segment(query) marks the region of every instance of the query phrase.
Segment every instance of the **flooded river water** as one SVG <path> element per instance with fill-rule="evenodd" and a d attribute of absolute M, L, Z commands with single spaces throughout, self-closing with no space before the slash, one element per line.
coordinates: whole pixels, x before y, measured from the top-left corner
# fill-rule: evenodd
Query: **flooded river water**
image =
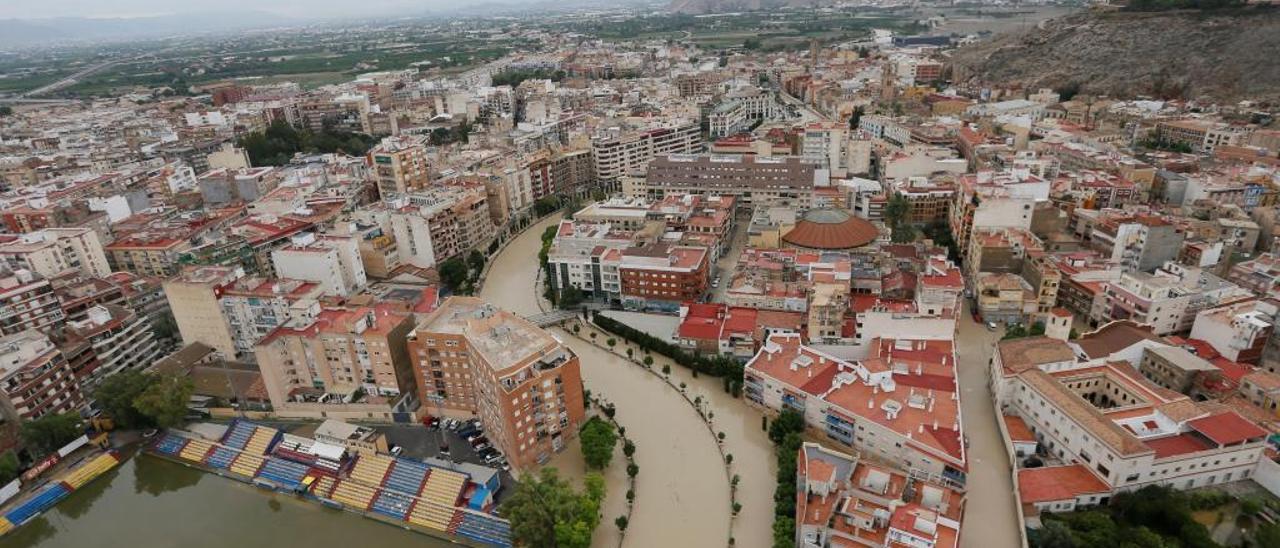
<path fill-rule="evenodd" d="M 115 470 L 73 494 L 45 514 L 1 539 L 0 548 L 72 548 L 105 547 L 161 548 L 233 546 L 242 548 L 306 546 L 310 547 L 343 548 L 354 546 L 385 548 L 405 546 L 446 547 L 453 543 L 402 530 L 354 514 L 332 509 L 285 494 L 275 493 L 147 455 L 136 455 Z"/>
<path fill-rule="evenodd" d="M 730 509 L 728 481 L 714 438 L 695 411 L 673 387 L 622 358 L 561 331 L 556 334 L 580 356 L 586 389 L 617 406 L 617 418 L 637 447 L 635 459 L 640 469 L 636 490 L 635 508 L 623 545 L 639 547 L 660 546 L 724 546 L 728 542 Z M 517 238 L 496 259 L 480 296 L 497 305 L 522 314 L 538 313 L 536 278 L 538 266 L 537 257 L 542 229 L 556 222 L 555 218 L 543 221 Z M 620 450 L 606 475 L 609 492 L 602 524 L 594 537 L 594 546 L 617 547 L 617 532 L 612 519 L 625 511 L 626 482 Z M 575 445 L 552 461 L 566 476 L 580 478 L 584 471 Z M 767 539 L 738 538 L 737 546 L 765 546 Z"/>

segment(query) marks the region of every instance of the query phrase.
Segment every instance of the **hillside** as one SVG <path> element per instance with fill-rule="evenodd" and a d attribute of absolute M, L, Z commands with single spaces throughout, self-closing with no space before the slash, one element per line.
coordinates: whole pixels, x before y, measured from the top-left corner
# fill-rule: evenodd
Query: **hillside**
<path fill-rule="evenodd" d="M 1166 98 L 1188 98 L 1207 97 L 1220 100 L 1259 99 L 1280 100 L 1280 65 L 1275 58 L 1280 28 L 1280 9 L 1239 9 L 1210 12 L 1083 12 L 1047 21 L 1028 31 L 998 36 L 994 39 L 958 50 L 953 57 L 953 75 L 957 82 L 1005 84 L 1020 83 L 1033 88 L 1079 85 L 1081 92 L 1126 97 L 1149 95 Z"/>
<path fill-rule="evenodd" d="M 806 7 L 829 4 L 828 0 L 672 0 L 668 10 L 676 13 L 699 14 L 719 13 L 749 11 L 782 7 Z"/>

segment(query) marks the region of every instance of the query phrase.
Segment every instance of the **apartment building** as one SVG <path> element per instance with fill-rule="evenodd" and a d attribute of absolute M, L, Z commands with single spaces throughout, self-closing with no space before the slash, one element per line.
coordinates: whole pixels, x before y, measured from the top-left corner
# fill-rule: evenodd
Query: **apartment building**
<path fill-rule="evenodd" d="M 79 410 L 84 404 L 84 398 L 74 373 L 62 355 L 46 335 L 32 330 L 0 336 L 0 413 L 6 422 L 35 420 L 50 414 L 59 414 Z"/>
<path fill-rule="evenodd" d="M 1088 493 L 1070 493 L 1052 500 L 1031 500 L 1037 510 L 1062 510 L 1064 500 L 1086 495 L 1094 497 L 1091 503 L 1104 504 L 1109 494 L 1156 484 L 1182 489 L 1227 483 L 1249 478 L 1264 449 L 1266 432 L 1232 410 L 1209 410 L 1186 396 L 1158 386 L 1141 375 L 1132 363 L 1097 360 L 1078 363 L 1066 341 L 1037 337 L 1000 342 L 990 368 L 997 407 L 1005 414 L 1019 416 L 1030 429 L 1042 451 L 1065 466 L 1076 465 L 1088 468 L 1108 489 L 1100 499 L 1095 489 Z"/>
<path fill-rule="evenodd" d="M 367 157 L 375 179 L 380 196 L 385 198 L 398 194 L 403 194 L 426 188 L 430 183 L 430 172 L 426 149 L 421 141 L 413 137 L 401 136 L 384 138 L 380 143 L 368 152 Z"/>
<path fill-rule="evenodd" d="M 591 140 L 591 155 L 595 160 L 595 174 L 601 181 L 608 182 L 615 181 L 623 175 L 642 173 L 654 157 L 676 154 L 696 154 L 704 150 L 703 137 L 697 123 L 689 119 L 653 127 L 636 129 L 610 128 L 595 134 Z"/>
<path fill-rule="evenodd" d="M 714 138 L 725 137 L 746 131 L 755 122 L 749 116 L 747 107 L 741 101 L 729 100 L 718 104 L 707 115 L 710 136 Z"/>
<path fill-rule="evenodd" d="M 117 238 L 104 248 L 110 262 L 116 270 L 128 271 L 139 275 L 166 278 L 178 272 L 182 255 L 196 247 L 210 234 L 219 232 L 245 212 L 243 207 L 235 207 L 210 211 L 159 216 L 145 215 L 135 215 L 116 225 Z"/>
<path fill-rule="evenodd" d="M 1010 273 L 979 273 L 975 278 L 974 294 L 978 312 L 983 320 L 1013 324 L 1028 323 L 1038 310 L 1035 290 L 1028 282 L 1018 275 Z"/>
<path fill-rule="evenodd" d="M 204 172 L 198 177 L 197 182 L 204 204 L 208 207 L 223 207 L 236 202 L 252 202 L 266 195 L 281 182 L 284 173 L 277 167 L 252 167 L 240 169 L 217 169 Z"/>
<path fill-rule="evenodd" d="M 850 130 L 846 124 L 834 122 L 814 122 L 805 126 L 801 135 L 801 154 L 805 160 L 828 168 L 833 178 L 841 178 L 856 174 L 865 174 L 870 171 L 871 139 L 864 133 Z"/>
<path fill-rule="evenodd" d="M 618 269 L 621 261 L 620 252 L 632 245 L 632 232 L 616 230 L 612 224 L 565 220 L 561 222 L 548 255 L 548 264 L 553 274 L 550 279 L 553 289 L 558 292 L 571 287 L 581 291 L 586 297 L 603 302 L 620 303 L 622 290 L 621 279 Z M 605 260 L 607 254 L 612 260 Z M 575 220 L 582 217 L 575 215 Z"/>
<path fill-rule="evenodd" d="M 968 246 L 965 250 L 964 260 L 966 277 L 971 281 L 975 281 L 978 274 L 983 272 L 1004 273 L 1020 273 L 1025 263 L 1043 252 L 1043 242 L 1028 230 L 1019 228 L 974 228 Z"/>
<path fill-rule="evenodd" d="M 347 235 L 303 233 L 291 238 L 291 244 L 276 250 L 272 254 L 275 271 L 280 277 L 315 282 L 324 294 L 335 296 L 350 296 L 367 285 L 367 279 L 360 253 L 358 237 Z"/>
<path fill-rule="evenodd" d="M 951 204 L 954 200 L 956 189 L 954 182 L 944 178 L 932 179 L 928 177 L 911 177 L 894 181 L 891 185 L 892 193 L 906 200 L 909 206 L 905 221 L 914 225 L 925 226 L 936 223 L 944 223 L 948 221 Z"/>
<path fill-rule="evenodd" d="M 773 334 L 746 366 L 744 394 L 748 403 L 776 413 L 789 408 L 804 414 L 807 427 L 831 440 L 909 472 L 914 477 L 961 489 L 965 482 L 968 465 L 963 440 L 953 345 L 950 340 L 877 339 L 870 341 L 867 358 L 849 362 L 803 344 L 799 335 Z"/>
<path fill-rule="evenodd" d="M 0 300 L 6 304 L 0 308 L 0 334 L 9 335 L 29 331 L 45 333 L 59 329 L 65 317 L 53 288 L 49 281 L 27 270 L 14 270 L 0 269 Z"/>
<path fill-rule="evenodd" d="M 478 416 L 484 423 L 487 435 L 517 470 L 545 463 L 570 442 L 584 419 L 583 390 L 578 356 L 549 333 L 518 316 L 476 298 L 453 296 L 420 321 L 408 338 L 408 349 L 419 390 L 428 413 Z"/>
<path fill-rule="evenodd" d="M 325 307 L 312 319 L 291 322 L 276 329 L 256 343 L 254 350 L 274 412 L 282 416 L 323 417 L 388 420 L 409 418 L 418 408 L 417 392 L 405 341 L 413 327 L 413 316 L 383 304 L 369 307 L 343 308 Z"/>
<path fill-rule="evenodd" d="M 1211 363 L 1181 347 L 1161 345 L 1155 345 L 1143 348 L 1141 360 L 1137 365 L 1139 372 L 1149 380 L 1159 386 L 1185 394 L 1190 394 L 1199 385 L 1203 385 L 1207 380 L 1221 378 L 1221 370 Z"/>
<path fill-rule="evenodd" d="M 14 240 L 0 243 L 0 257 L 11 269 L 26 269 L 47 278 L 51 278 L 70 270 L 87 276 L 106 277 L 112 272 L 97 233 L 89 228 L 49 228 L 16 236 Z"/>
<path fill-rule="evenodd" d="M 643 228 L 649 219 L 651 204 L 648 200 L 637 198 L 624 198 L 616 197 L 589 204 L 573 214 L 573 221 L 590 224 L 608 224 L 611 229 L 633 231 Z"/>
<path fill-rule="evenodd" d="M 244 276 L 243 269 L 223 266 L 184 267 L 179 274 L 163 283 L 164 292 L 171 306 L 173 315 L 184 344 L 201 343 L 212 348 L 225 359 L 234 359 L 238 355 L 233 331 L 225 316 L 219 299 L 222 293 L 237 280 Z"/>
<path fill-rule="evenodd" d="M 255 272 L 265 276 L 275 276 L 272 253 L 276 250 L 289 245 L 291 237 L 315 227 L 315 223 L 310 221 L 288 216 L 280 216 L 272 214 L 251 215 L 229 226 L 226 232 L 229 236 L 242 238 L 244 246 L 232 262 L 223 263 L 232 266 L 238 265 L 244 266 L 247 271 Z M 252 253 L 251 257 L 240 255 L 245 251 Z M 192 249 L 192 254 L 197 254 L 201 248 Z"/>
<path fill-rule="evenodd" d="M 528 159 L 527 167 L 533 200 L 549 196 L 560 195 L 577 196 L 596 186 L 597 182 L 603 180 L 597 176 L 596 165 L 590 150 L 584 148 L 575 150 L 540 151 Z"/>
<path fill-rule="evenodd" d="M 85 319 L 68 322 L 65 331 L 65 341 L 62 346 L 62 352 L 72 369 L 83 390 L 90 392 L 107 377 L 125 370 L 145 370 L 164 356 L 162 346 L 154 339 L 149 318 L 118 305 L 101 305 L 88 309 Z"/>
<path fill-rule="evenodd" d="M 324 294 L 322 285 L 311 281 L 253 276 L 239 278 L 224 285 L 217 292 L 217 297 L 223 316 L 230 327 L 237 358 L 252 361 L 255 347 L 258 342 L 281 326 L 310 323 L 318 316 L 321 308 L 320 301 Z"/>
<path fill-rule="evenodd" d="M 810 341 L 816 344 L 839 344 L 846 339 L 846 315 L 849 310 L 849 284 L 833 283 L 816 283 L 810 288 L 807 316 L 807 331 Z"/>
<path fill-rule="evenodd" d="M 422 268 L 427 268 L 471 250 L 486 247 L 496 234 L 496 228 L 492 222 L 485 194 L 476 190 L 453 187 L 428 193 L 416 193 L 383 203 L 389 214 L 390 231 L 396 240 L 399 256 L 403 262 Z"/>
<path fill-rule="evenodd" d="M 957 182 L 957 189 L 949 212 L 952 235 L 960 249 L 967 249 L 974 229 L 983 228 L 1013 228 L 1030 229 L 1035 203 L 1049 199 L 1049 182 L 1026 172 L 1009 171 L 1001 173 L 982 171 L 976 174 L 962 175 Z"/>
<path fill-rule="evenodd" d="M 1204 309 L 1197 313 L 1192 324 L 1189 338 L 1205 341 L 1224 358 L 1238 363 L 1259 364 L 1268 340 L 1272 337 L 1279 309 L 1276 300 L 1245 299 L 1237 302 Z"/>
<path fill-rule="evenodd" d="M 921 479 L 870 460 L 832 450 L 816 443 L 805 442 L 800 449 L 796 461 L 796 547 L 815 548 L 852 543 L 870 548 L 905 546 L 937 548 L 954 548 L 960 545 L 960 529 L 965 501 L 962 493 L 950 487 Z"/>
<path fill-rule="evenodd" d="M 1089 246 L 1119 263 L 1124 269 L 1150 272 L 1177 258 L 1185 237 L 1182 230 L 1162 218 L 1150 215 L 1139 215 L 1131 217 L 1105 216 L 1094 224 L 1086 240 Z"/>
<path fill-rule="evenodd" d="M 1155 334 L 1164 335 L 1186 332 L 1191 329 L 1197 314 L 1202 310 L 1216 303 L 1250 297 L 1248 292 L 1198 268 L 1184 267 L 1175 263 L 1167 263 L 1165 267 L 1153 274 L 1129 271 L 1124 272 L 1117 281 L 1106 286 L 1103 303 L 1103 316 L 1110 320 L 1131 320 L 1137 323 L 1150 326 Z"/>
<path fill-rule="evenodd" d="M 654 243 L 620 250 L 610 250 L 601 261 L 605 263 L 617 263 L 622 304 L 625 308 L 639 310 L 657 310 L 674 312 L 682 302 L 701 300 L 709 286 L 710 259 L 708 249 L 701 247 L 672 245 L 664 243 Z"/>
<path fill-rule="evenodd" d="M 659 156 L 650 162 L 645 179 L 624 181 L 623 192 L 630 196 L 659 200 L 669 194 L 726 195 L 734 197 L 746 205 L 789 205 L 806 209 L 811 202 L 814 186 L 819 183 L 819 171 L 816 165 L 795 157 L 769 158 L 749 156 L 687 155 Z"/>

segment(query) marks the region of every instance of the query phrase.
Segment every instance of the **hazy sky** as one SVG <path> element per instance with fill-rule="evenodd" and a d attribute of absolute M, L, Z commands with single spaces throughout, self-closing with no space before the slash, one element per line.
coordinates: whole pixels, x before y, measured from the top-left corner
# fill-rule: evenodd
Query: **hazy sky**
<path fill-rule="evenodd" d="M 427 10 L 465 5 L 475 0 L 217 0 L 209 2 L 196 2 L 184 0 L 0 0 L 0 18 L 93 17 L 135 17 L 139 16 L 209 12 L 233 12 L 239 10 L 257 10 L 298 17 L 323 17 L 360 14 L 379 15 L 401 11 L 419 13 Z M 527 2 L 532 0 L 504 0 L 505 3 Z"/>

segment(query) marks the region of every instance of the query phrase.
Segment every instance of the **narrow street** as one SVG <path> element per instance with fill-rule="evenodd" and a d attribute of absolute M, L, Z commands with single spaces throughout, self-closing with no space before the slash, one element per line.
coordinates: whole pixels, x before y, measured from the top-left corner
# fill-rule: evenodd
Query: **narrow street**
<path fill-rule="evenodd" d="M 1020 546 L 1019 524 L 1017 518 L 1010 466 L 996 421 L 998 417 L 994 408 L 988 381 L 988 365 L 1001 333 L 989 330 L 982 324 L 972 320 L 966 305 L 957 325 L 956 341 L 959 384 L 962 391 L 961 398 L 963 429 L 969 444 L 967 457 L 969 465 L 966 508 L 962 526 L 961 546 L 977 548 Z"/>

